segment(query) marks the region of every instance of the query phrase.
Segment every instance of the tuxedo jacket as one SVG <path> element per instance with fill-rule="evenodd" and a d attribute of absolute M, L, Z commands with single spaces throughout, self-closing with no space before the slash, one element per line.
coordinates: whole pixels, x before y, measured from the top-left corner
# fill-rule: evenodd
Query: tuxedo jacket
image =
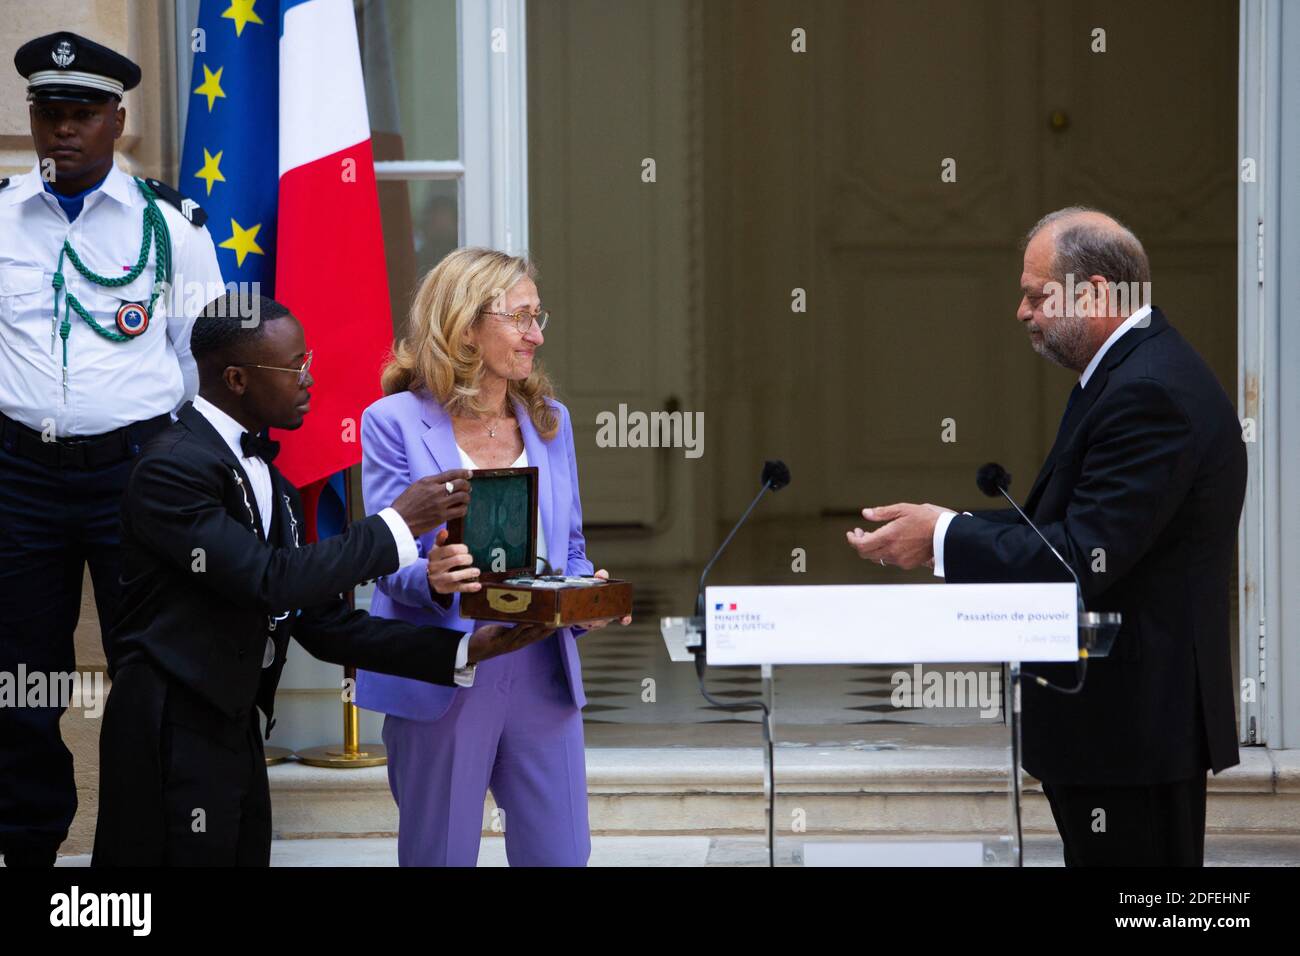
<path fill-rule="evenodd" d="M 1085 689 L 1071 697 L 1026 681 L 1023 694 L 1023 766 L 1039 780 L 1056 784 L 1139 785 L 1185 780 L 1212 768 L 1216 773 L 1238 762 L 1235 696 L 1230 659 L 1230 593 L 1238 526 L 1246 482 L 1246 454 L 1235 408 L 1206 363 L 1156 308 L 1148 325 L 1134 327 L 1115 341 L 1065 414 L 1057 439 L 1031 489 L 1024 509 L 1080 577 L 1087 610 L 1121 612 L 1122 624 L 1110 656 L 1088 660 Z M 945 580 L 956 583 L 1070 580 L 1058 561 L 1012 509 L 954 517 L 944 539 Z M 1075 665 L 1037 664 L 1025 668 L 1065 687 L 1075 684 Z"/>
<path fill-rule="evenodd" d="M 246 727 L 255 705 L 266 715 L 268 737 L 273 723 L 274 698 L 291 636 L 319 659 L 452 686 L 460 632 L 373 617 L 349 607 L 343 593 L 362 582 L 398 570 L 397 546 L 384 520 L 376 514 L 351 525 L 344 533 L 310 545 L 302 542 L 304 522 L 299 493 L 270 465 L 274 516 L 269 541 L 263 528 L 249 478 L 228 446 L 203 415 L 186 402 L 174 423 L 149 442 L 132 471 L 122 507 L 122 606 L 110 639 L 110 674 L 139 656 L 219 711 L 229 722 Z"/>

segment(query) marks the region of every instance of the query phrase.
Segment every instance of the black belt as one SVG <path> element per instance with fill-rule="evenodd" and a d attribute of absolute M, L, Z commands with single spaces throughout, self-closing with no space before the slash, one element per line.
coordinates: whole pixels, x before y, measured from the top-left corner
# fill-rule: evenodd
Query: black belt
<path fill-rule="evenodd" d="M 41 433 L 0 413 L 0 439 L 6 452 L 54 468 L 88 470 L 106 467 L 128 460 L 139 454 L 143 445 L 171 422 L 170 415 L 164 414 L 95 436 L 45 440 Z"/>

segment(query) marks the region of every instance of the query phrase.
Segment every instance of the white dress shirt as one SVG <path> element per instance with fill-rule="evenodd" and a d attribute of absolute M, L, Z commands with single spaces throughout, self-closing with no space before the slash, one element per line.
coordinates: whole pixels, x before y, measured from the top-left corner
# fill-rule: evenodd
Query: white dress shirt
<path fill-rule="evenodd" d="M 243 425 L 200 395 L 196 395 L 192 405 L 214 428 L 238 460 L 252 487 L 257 510 L 266 539 L 271 539 L 274 510 L 272 506 L 272 484 L 269 467 L 260 457 L 244 457 L 240 438 L 246 431 Z"/>
<path fill-rule="evenodd" d="M 85 197 L 81 213 L 71 223 L 55 197 L 47 192 L 37 166 L 0 189 L 0 411 L 32 429 L 44 430 L 49 419 L 58 438 L 95 435 L 175 410 L 197 392 L 197 371 L 188 345 L 194 319 L 208 301 L 225 291 L 213 244 L 207 229 L 190 224 L 168 201 L 156 201 L 170 232 L 173 271 L 171 290 L 160 297 L 146 331 L 128 342 L 113 342 L 96 333 L 73 310 L 67 348 L 67 389 L 63 383 L 63 344 L 56 331 L 65 306 L 61 295 L 57 319 L 52 281 L 66 239 L 88 269 L 104 276 L 121 276 L 134 267 L 140 255 L 145 198 L 133 179 L 114 165 L 101 185 Z M 62 270 L 66 285 L 101 327 L 117 332 L 116 313 L 126 301 L 148 305 L 152 291 L 155 255 L 152 238 L 145 269 L 132 283 L 116 288 L 99 287 L 83 277 L 65 255 Z"/>
<path fill-rule="evenodd" d="M 1111 334 L 1094 355 L 1081 375 L 1079 384 L 1081 391 L 1086 388 L 1091 377 L 1107 352 L 1121 336 L 1134 327 L 1149 322 L 1151 307 L 1148 303 L 1131 314 Z M 934 558 L 934 575 L 940 577 L 945 577 L 943 557 L 945 538 L 949 525 L 957 515 L 955 512 L 945 512 L 939 516 L 934 529 L 932 542 Z M 965 516 L 970 512 L 963 512 Z"/>
<path fill-rule="evenodd" d="M 1140 324 L 1149 324 L 1149 319 L 1152 309 L 1149 303 L 1133 313 L 1115 329 L 1094 355 L 1080 377 L 1080 386 L 1081 390 L 1086 388 L 1092 375 L 1106 354 L 1118 339 L 1128 331 Z"/>
<path fill-rule="evenodd" d="M 244 457 L 240 437 L 247 431 L 239 422 L 198 394 L 193 401 L 194 408 L 209 421 L 238 460 L 252 485 L 255 502 L 267 540 L 270 540 L 274 509 L 272 505 L 272 485 L 269 467 L 260 457 Z M 420 559 L 416 543 L 408 525 L 394 509 L 390 507 L 378 512 L 393 536 L 398 552 L 400 568 L 414 563 Z M 472 686 L 474 668 L 467 666 L 469 634 L 465 634 L 460 641 L 455 662 L 456 671 L 455 680 L 459 686 Z M 274 643 L 268 638 L 268 655 L 273 659 Z M 264 659 L 264 667 L 269 666 L 272 660 Z"/>

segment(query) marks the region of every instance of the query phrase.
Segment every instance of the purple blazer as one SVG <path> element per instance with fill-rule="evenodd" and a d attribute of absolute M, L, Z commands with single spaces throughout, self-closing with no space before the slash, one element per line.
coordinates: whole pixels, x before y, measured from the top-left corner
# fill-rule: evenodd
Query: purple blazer
<path fill-rule="evenodd" d="M 388 507 L 415 479 L 462 467 L 449 414 L 424 389 L 388 395 L 369 406 L 362 417 L 362 470 L 364 506 L 368 515 Z M 521 404 L 514 404 L 530 466 L 538 466 L 538 491 L 541 531 L 546 540 L 548 560 L 557 573 L 591 574 L 594 568 L 586 556 L 572 428 L 568 408 L 556 401 L 549 402 L 561 418 L 558 433 L 549 441 L 542 440 Z M 373 615 L 465 631 L 474 630 L 474 622 L 460 618 L 460 594 L 445 611 L 432 600 L 426 576 L 427 562 L 422 560 L 378 579 L 370 610 Z M 360 670 L 357 675 L 356 705 L 407 719 L 434 721 L 446 712 L 457 693 L 474 691 Z M 586 703 L 574 630 L 567 627 L 555 635 L 575 706 L 581 708 Z M 430 553 L 438 528 L 416 540 L 421 558 Z"/>

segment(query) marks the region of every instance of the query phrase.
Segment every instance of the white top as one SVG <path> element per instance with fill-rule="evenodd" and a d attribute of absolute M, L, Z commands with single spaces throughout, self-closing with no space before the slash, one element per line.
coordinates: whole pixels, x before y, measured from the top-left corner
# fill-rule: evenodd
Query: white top
<path fill-rule="evenodd" d="M 1135 311 L 1119 326 L 1115 329 L 1094 355 L 1081 375 L 1079 384 L 1081 391 L 1086 388 L 1090 379 L 1106 353 L 1122 335 L 1137 325 L 1149 323 L 1152 307 L 1148 304 Z M 934 576 L 944 577 L 944 549 L 945 539 L 949 524 L 957 515 L 951 512 L 947 512 L 939 516 L 934 529 L 932 543 L 934 558 Z"/>
<path fill-rule="evenodd" d="M 535 533 L 537 558 L 543 561 L 547 560 L 547 550 L 545 538 L 541 529 L 539 508 Z M 478 470 L 479 466 L 475 464 L 463 448 L 457 444 L 457 448 L 460 458 L 462 467 L 471 470 Z M 529 467 L 526 449 L 524 449 L 519 456 L 509 467 L 514 468 L 520 468 Z"/>
<path fill-rule="evenodd" d="M 85 197 L 81 214 L 71 223 L 35 167 L 0 190 L 0 411 L 33 429 L 44 430 L 49 419 L 57 437 L 96 435 L 177 409 L 199 389 L 189 343 L 193 320 L 207 302 L 225 292 L 212 238 L 206 228 L 195 227 L 169 202 L 156 201 L 170 231 L 173 270 L 171 291 L 161 296 L 146 330 L 132 341 L 116 342 L 103 338 L 73 311 L 67 349 L 68 388 L 63 387 L 63 344 L 56 331 L 63 316 L 63 296 L 55 322 L 52 278 L 66 239 L 87 268 L 103 276 L 121 276 L 135 266 L 140 253 L 145 198 L 132 178 L 114 166 L 100 187 Z M 117 332 L 117 312 L 127 301 L 148 305 L 154 278 L 153 240 L 144 272 L 125 287 L 108 288 L 92 284 L 64 257 L 65 290 L 73 294 L 102 328 Z"/>

